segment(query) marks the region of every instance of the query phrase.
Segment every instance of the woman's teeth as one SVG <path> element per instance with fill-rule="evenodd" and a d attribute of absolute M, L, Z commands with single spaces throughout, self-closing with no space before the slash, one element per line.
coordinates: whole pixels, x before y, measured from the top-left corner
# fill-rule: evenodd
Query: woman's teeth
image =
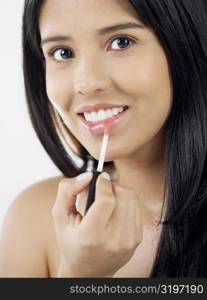
<path fill-rule="evenodd" d="M 101 121 L 110 118 L 115 115 L 119 114 L 120 113 L 124 110 L 124 107 L 118 107 L 120 108 L 116 108 L 104 110 L 103 109 L 98 111 L 99 112 L 84 113 L 84 116 L 87 121 L 94 122 Z"/>

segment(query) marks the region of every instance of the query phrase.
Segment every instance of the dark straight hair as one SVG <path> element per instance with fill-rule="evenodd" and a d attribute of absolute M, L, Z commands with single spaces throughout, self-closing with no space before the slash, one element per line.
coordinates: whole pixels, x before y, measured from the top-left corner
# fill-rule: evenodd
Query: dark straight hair
<path fill-rule="evenodd" d="M 207 48 L 207 0 L 128 0 L 137 13 L 139 19 L 154 32 L 163 47 L 168 59 L 173 89 L 173 103 L 171 112 L 165 124 L 166 128 L 166 138 L 165 161 L 166 165 L 165 184 L 165 201 L 166 211 L 164 221 L 160 221 L 163 226 L 157 250 L 155 261 L 151 271 L 150 277 L 207 277 L 207 159 Z M 40 45 L 40 35 L 38 23 L 39 14 L 43 0 L 26 0 L 24 5 L 23 24 L 23 62 L 26 97 L 31 120 L 38 137 L 43 146 L 55 164 L 66 177 L 72 177 L 86 170 L 89 162 L 93 162 L 93 167 L 97 167 L 97 162 L 68 130 L 59 116 L 55 114 L 46 93 L 45 74 L 45 63 Z M 63 145 L 61 137 L 62 128 L 69 135 L 79 149 L 79 156 L 83 163 L 81 167 L 77 167 Z M 108 162 L 106 163 L 110 165 L 114 162 Z"/>

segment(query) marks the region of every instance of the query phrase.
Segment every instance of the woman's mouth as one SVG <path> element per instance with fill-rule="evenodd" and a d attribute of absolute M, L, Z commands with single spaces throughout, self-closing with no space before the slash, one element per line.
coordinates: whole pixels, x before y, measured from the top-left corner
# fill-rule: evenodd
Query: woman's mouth
<path fill-rule="evenodd" d="M 102 135 L 104 134 L 104 130 L 107 123 L 110 122 L 112 128 L 122 121 L 127 113 L 129 107 L 127 106 L 123 106 L 125 107 L 116 108 L 105 110 L 101 110 L 97 112 L 86 113 L 82 113 L 78 114 L 79 120 L 80 118 L 81 123 L 84 127 L 86 129 L 90 132 L 96 135 Z"/>

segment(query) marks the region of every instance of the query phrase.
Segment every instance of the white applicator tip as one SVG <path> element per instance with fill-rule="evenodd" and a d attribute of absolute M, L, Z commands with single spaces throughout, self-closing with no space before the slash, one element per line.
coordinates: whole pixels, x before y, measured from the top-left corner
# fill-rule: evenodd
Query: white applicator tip
<path fill-rule="evenodd" d="M 108 122 L 105 126 L 104 130 L 104 134 L 102 142 L 100 154 L 99 159 L 97 170 L 97 171 L 101 172 L 103 171 L 103 167 L 106 153 L 108 143 L 109 135 L 111 131 L 112 125 L 111 127 L 110 122 Z"/>
<path fill-rule="evenodd" d="M 109 123 L 106 123 L 104 130 L 104 135 L 110 135 L 112 127 L 111 122 L 107 122 Z"/>

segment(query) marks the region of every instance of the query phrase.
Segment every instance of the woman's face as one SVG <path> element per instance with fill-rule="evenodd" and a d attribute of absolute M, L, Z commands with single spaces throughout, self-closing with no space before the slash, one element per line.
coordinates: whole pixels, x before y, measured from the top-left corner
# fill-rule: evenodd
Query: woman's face
<path fill-rule="evenodd" d="M 43 4 L 39 21 L 42 47 L 46 62 L 46 79 L 47 93 L 51 102 L 58 110 L 68 128 L 78 140 L 94 158 L 98 159 L 102 135 L 95 135 L 85 129 L 76 112 L 81 105 L 94 105 L 100 103 L 104 103 L 127 106 L 129 107 L 122 121 L 113 128 L 109 141 L 106 161 L 114 160 L 131 155 L 146 145 L 163 135 L 163 126 L 170 112 L 172 101 L 172 92 L 168 64 L 164 51 L 153 32 L 140 21 L 135 10 L 126 0 L 60 0 L 46 0 Z M 142 25 L 137 27 L 121 29 L 102 33 L 97 32 L 101 29 L 119 24 L 125 24 L 130 22 Z M 44 40 L 57 36 L 63 36 L 67 38 L 50 41 Z"/>

